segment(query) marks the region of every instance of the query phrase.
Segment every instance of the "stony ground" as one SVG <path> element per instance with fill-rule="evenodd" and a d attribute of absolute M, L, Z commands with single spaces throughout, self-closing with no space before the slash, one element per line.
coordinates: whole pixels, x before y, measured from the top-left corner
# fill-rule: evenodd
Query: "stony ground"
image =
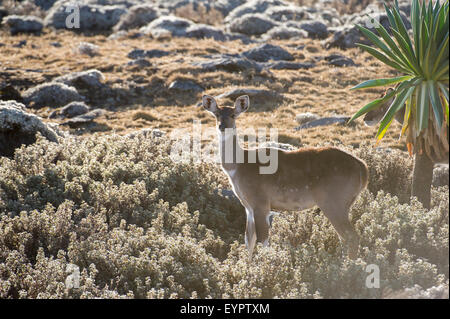
<path fill-rule="evenodd" d="M 169 132 L 175 128 L 191 128 L 192 120 L 199 119 L 207 126 L 214 126 L 214 119 L 196 106 L 203 94 L 219 95 L 238 88 L 264 90 L 261 94 L 251 97 L 251 107 L 248 113 L 239 118 L 237 127 L 244 128 L 249 127 L 278 128 L 280 142 L 296 145 L 316 145 L 326 143 L 338 144 L 342 143 L 356 147 L 362 142 L 374 143 L 376 128 L 365 127 L 361 120 L 350 126 L 337 124 L 297 130 L 296 115 L 307 112 L 316 113 L 319 117 L 350 116 L 363 105 L 381 94 L 384 90 L 350 91 L 351 87 L 367 79 L 395 75 L 390 70 L 357 48 L 342 49 L 338 48 L 325 49 L 326 39 L 297 38 L 284 40 L 272 40 L 265 42 L 253 37 L 251 42 L 246 44 L 240 40 L 226 41 L 180 37 L 156 39 L 152 36 L 142 36 L 135 30 L 117 37 L 110 37 L 111 32 L 98 32 L 93 35 L 85 35 L 65 30 L 44 29 L 40 35 L 27 34 L 11 35 L 5 28 L 0 31 L 0 82 L 10 84 L 23 93 L 28 89 L 74 72 L 96 69 L 102 73 L 101 88 L 92 87 L 80 93 L 88 98 L 87 104 L 92 109 L 100 108 L 104 111 L 90 125 L 78 125 L 74 130 L 62 125 L 63 130 L 68 129 L 77 134 L 123 134 L 142 128 L 156 128 Z M 250 68 L 242 70 L 206 69 L 194 63 L 207 61 L 212 57 L 243 53 L 264 43 L 279 46 L 293 56 L 289 63 L 300 63 L 313 67 L 296 69 L 276 69 L 265 67 L 261 70 Z M 55 107 L 45 106 L 29 110 L 50 122 L 65 123 L 65 118 L 48 119 Z M 403 142 L 398 140 L 395 125 L 381 146 L 403 148 Z M 134 49 L 147 50 L 161 50 L 164 54 L 136 59 L 130 58 L 130 54 Z M 329 60 L 336 54 L 351 60 L 349 66 L 334 66 Z M 93 56 L 80 52 L 80 43 L 90 43 L 97 46 Z M 224 105 L 232 105 L 233 99 L 227 98 L 218 101 Z M 178 88 L 173 86 L 174 82 L 189 86 Z"/>

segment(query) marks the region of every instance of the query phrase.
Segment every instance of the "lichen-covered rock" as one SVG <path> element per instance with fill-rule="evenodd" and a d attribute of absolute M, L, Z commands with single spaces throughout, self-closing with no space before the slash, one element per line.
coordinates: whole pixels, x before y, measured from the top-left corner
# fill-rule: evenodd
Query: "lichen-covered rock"
<path fill-rule="evenodd" d="M 2 24 L 6 25 L 9 29 L 12 36 L 20 33 L 40 33 L 43 28 L 43 22 L 40 18 L 33 16 L 28 16 L 10 15 L 3 19 Z"/>
<path fill-rule="evenodd" d="M 217 41 L 224 41 L 228 39 L 229 37 L 220 29 L 219 28 L 203 24 L 194 24 L 196 25 L 192 25 L 186 29 L 186 33 L 185 36 L 188 37 L 200 39 L 204 39 L 211 38 Z"/>
<path fill-rule="evenodd" d="M 170 91 L 179 92 L 191 92 L 195 93 L 205 91 L 203 90 L 205 89 L 195 82 L 190 80 L 176 80 L 170 83 L 168 88 Z"/>
<path fill-rule="evenodd" d="M 109 5 L 91 4 L 87 0 L 75 2 L 78 6 L 79 10 L 80 23 L 79 28 L 71 27 L 66 24 L 67 19 L 74 11 L 73 0 L 60 0 L 52 6 L 44 20 L 45 27 L 53 27 L 57 29 L 66 29 L 74 31 L 96 31 L 111 30 L 113 26 L 119 22 L 121 16 L 127 12 L 126 7 L 122 5 Z"/>
<path fill-rule="evenodd" d="M 266 62 L 270 60 L 284 60 L 291 61 L 295 59 L 288 51 L 284 49 L 279 46 L 268 44 L 263 44 L 247 51 L 243 52 L 243 56 L 256 61 L 261 62 Z"/>
<path fill-rule="evenodd" d="M 93 69 L 88 70 L 79 72 L 75 72 L 60 76 L 54 79 L 53 78 L 53 82 L 66 84 L 66 85 L 75 87 L 78 90 L 91 90 L 100 89 L 106 86 L 102 82 L 105 78 L 103 74 L 99 70 Z"/>
<path fill-rule="evenodd" d="M 12 157 L 14 154 L 14 150 L 24 144 L 27 145 L 34 143 L 36 140 L 36 133 L 39 132 L 50 141 L 57 142 L 58 132 L 48 126 L 38 117 L 36 115 L 27 113 L 24 105 L 15 101 L 0 101 L 0 156 Z"/>
<path fill-rule="evenodd" d="M 290 5 L 286 2 L 277 0 L 252 0 L 250 1 L 245 1 L 245 3 L 237 7 L 228 14 L 224 21 L 227 23 L 230 23 L 239 18 L 247 14 L 254 13 L 263 13 L 273 7 L 281 7 L 279 6 L 287 7 Z"/>
<path fill-rule="evenodd" d="M 29 89 L 25 91 L 22 95 L 25 104 L 30 107 L 35 108 L 40 108 L 45 106 L 52 107 L 60 107 L 74 101 L 83 101 L 84 97 L 79 94 L 75 88 L 62 83 L 45 83 Z"/>
<path fill-rule="evenodd" d="M 289 27 L 295 27 L 305 31 L 308 33 L 308 37 L 314 39 L 318 38 L 319 39 L 323 39 L 327 37 L 329 32 L 328 31 L 327 26 L 323 23 L 319 21 L 311 20 L 312 21 L 292 22 L 288 22 L 286 25 Z"/>
<path fill-rule="evenodd" d="M 231 32 L 236 32 L 251 36 L 252 35 L 256 36 L 263 34 L 278 24 L 275 21 L 271 20 L 266 16 L 262 14 L 254 14 L 250 13 L 252 14 L 247 14 L 234 20 L 230 22 L 228 27 Z"/>
<path fill-rule="evenodd" d="M 262 70 L 262 66 L 258 63 L 252 60 L 250 60 L 244 57 L 236 56 L 219 55 L 210 60 L 195 62 L 192 63 L 192 65 L 200 67 L 206 71 L 210 71 L 223 70 L 228 72 L 232 72 L 253 71 L 259 72 Z"/>
<path fill-rule="evenodd" d="M 146 4 L 140 4 L 130 8 L 127 13 L 121 16 L 119 22 L 115 25 L 113 29 L 114 31 L 135 29 L 146 25 L 154 20 L 160 16 L 160 12 L 152 5 Z"/>
<path fill-rule="evenodd" d="M 298 38 L 307 38 L 309 33 L 304 30 L 292 27 L 289 27 L 285 25 L 281 25 L 275 27 L 271 29 L 263 35 L 263 39 L 267 40 L 272 39 L 281 40 L 285 39 Z"/>
<path fill-rule="evenodd" d="M 141 28 L 140 31 L 142 33 L 151 35 L 156 38 L 175 36 L 186 36 L 186 29 L 194 24 L 193 22 L 187 19 L 182 18 L 171 15 L 167 16 L 164 16 L 156 19 L 147 25 Z"/>
<path fill-rule="evenodd" d="M 272 19 L 279 22 L 292 21 L 299 21 L 312 18 L 306 7 L 301 7 L 293 5 L 287 6 L 272 6 L 268 8 L 265 12 L 266 15 Z"/>
<path fill-rule="evenodd" d="M 83 102 L 71 102 L 59 110 L 52 112 L 52 114 L 48 117 L 51 118 L 61 117 L 66 118 L 72 118 L 86 113 L 89 112 L 90 108 Z"/>

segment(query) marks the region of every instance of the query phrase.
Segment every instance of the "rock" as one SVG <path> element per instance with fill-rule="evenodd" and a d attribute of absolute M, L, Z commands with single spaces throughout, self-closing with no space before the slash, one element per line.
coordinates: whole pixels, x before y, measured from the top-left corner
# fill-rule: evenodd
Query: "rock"
<path fill-rule="evenodd" d="M 301 113 L 296 115 L 296 121 L 301 125 L 309 122 L 314 121 L 319 119 L 319 115 L 308 112 L 305 112 L 307 113 Z"/>
<path fill-rule="evenodd" d="M 91 57 L 99 55 L 99 46 L 96 45 L 88 42 L 80 42 L 77 48 L 77 49 L 80 54 L 84 54 L 89 56 Z"/>
<path fill-rule="evenodd" d="M 145 4 L 139 4 L 130 8 L 127 13 L 122 15 L 118 23 L 113 28 L 114 31 L 135 29 L 146 25 L 156 19 L 160 16 L 160 12 L 155 9 L 153 5 Z"/>
<path fill-rule="evenodd" d="M 34 143 L 36 140 L 36 133 L 39 132 L 50 141 L 57 142 L 58 132 L 53 129 L 49 126 L 42 122 L 40 118 L 33 114 L 26 113 L 24 105 L 15 101 L 0 101 L 0 156 L 13 157 L 15 149 L 24 144 L 27 145 Z"/>
<path fill-rule="evenodd" d="M 47 10 L 51 8 L 57 0 L 33 0 L 34 4 L 44 10 Z"/>
<path fill-rule="evenodd" d="M 75 88 L 66 85 L 62 83 L 45 83 L 32 88 L 27 90 L 22 94 L 25 104 L 33 108 L 40 108 L 45 106 L 54 107 L 59 107 L 67 104 L 74 101 L 83 101 L 84 99 L 77 91 Z"/>
<path fill-rule="evenodd" d="M 449 165 L 447 164 L 437 164 L 434 169 L 433 172 L 433 176 L 432 185 L 436 187 L 444 186 L 449 185 Z"/>
<path fill-rule="evenodd" d="M 198 62 L 193 62 L 192 65 L 201 67 L 205 71 L 210 71 L 223 70 L 229 72 L 237 72 L 248 71 L 252 70 L 257 72 L 261 72 L 262 66 L 258 63 L 254 61 L 248 59 L 244 57 L 234 56 L 220 55 L 210 60 Z"/>
<path fill-rule="evenodd" d="M 104 75 L 99 71 L 95 69 L 88 70 L 79 72 L 75 72 L 55 78 L 52 82 L 66 84 L 66 85 L 75 87 L 78 90 L 85 90 L 90 91 L 103 89 L 107 86 L 100 81 L 104 81 Z"/>
<path fill-rule="evenodd" d="M 169 52 L 157 49 L 148 50 L 138 49 L 133 49 L 127 56 L 132 59 L 145 58 L 157 58 L 169 55 L 170 54 Z"/>
<path fill-rule="evenodd" d="M 263 44 L 241 54 L 249 59 L 251 59 L 260 62 L 266 62 L 270 60 L 276 60 L 274 61 L 283 60 L 291 61 L 295 59 L 288 51 L 278 46 L 269 44 Z"/>
<path fill-rule="evenodd" d="M 278 22 L 293 21 L 299 21 L 311 18 L 311 15 L 307 12 L 306 8 L 293 5 L 289 5 L 287 6 L 272 6 L 265 10 L 265 14 L 273 20 Z"/>
<path fill-rule="evenodd" d="M 70 119 L 63 123 L 60 124 L 62 125 L 66 125 L 70 127 L 71 128 L 77 128 L 91 123 L 98 117 L 104 114 L 104 111 L 100 109 L 96 109 L 82 115 L 80 115 Z"/>
<path fill-rule="evenodd" d="M 68 104 L 59 110 L 59 112 L 55 111 L 48 117 L 50 118 L 54 118 L 58 117 L 71 118 L 84 114 L 86 114 L 91 109 L 83 102 L 73 102 Z"/>
<path fill-rule="evenodd" d="M 0 83 L 0 100 L 6 101 L 11 100 L 16 100 L 14 101 L 22 102 L 22 98 L 20 92 L 11 85 L 7 84 Z"/>
<path fill-rule="evenodd" d="M 240 88 L 236 89 L 220 94 L 214 98 L 219 99 L 228 98 L 234 100 L 238 97 L 242 95 L 248 95 L 250 98 L 250 104 L 257 104 L 271 102 L 282 102 L 285 98 L 283 95 L 275 91 L 263 89 L 256 89 Z"/>
<path fill-rule="evenodd" d="M 9 28 L 11 35 L 15 35 L 19 33 L 32 33 L 36 34 L 41 32 L 43 28 L 43 22 L 40 18 L 32 16 L 26 16 L 10 15 L 3 19 L 2 24 L 6 25 Z"/>
<path fill-rule="evenodd" d="M 289 4 L 285 2 L 277 0 L 253 0 L 249 1 L 246 1 L 241 5 L 237 7 L 229 13 L 226 17 L 224 21 L 226 23 L 230 23 L 243 16 L 247 14 L 262 13 L 266 12 L 269 8 L 282 6 L 285 7 L 289 6 Z"/>
<path fill-rule="evenodd" d="M 138 58 L 138 59 L 130 61 L 127 64 L 127 66 L 136 66 L 140 68 L 144 68 L 149 67 L 152 65 L 149 61 L 144 58 Z"/>
<path fill-rule="evenodd" d="M 25 40 L 21 40 L 21 41 L 13 45 L 13 47 L 17 48 L 21 48 L 27 44 L 27 41 Z"/>
<path fill-rule="evenodd" d="M 0 23 L 2 22 L 3 18 L 7 16 L 8 15 L 8 11 L 3 7 L 0 6 Z"/>
<path fill-rule="evenodd" d="M 329 64 L 340 67 L 355 66 L 357 66 L 356 65 L 353 60 L 342 55 L 336 54 L 332 54 L 326 57 L 325 56 L 325 60 L 329 62 Z"/>
<path fill-rule="evenodd" d="M 308 37 L 308 33 L 304 30 L 286 26 L 287 25 L 282 25 L 274 27 L 267 32 L 263 36 L 265 40 L 273 39 L 280 40 L 295 38 L 306 38 Z"/>
<path fill-rule="evenodd" d="M 170 36 L 186 36 L 186 29 L 194 24 L 192 21 L 182 18 L 174 16 L 168 15 L 170 16 L 164 16 L 156 19 L 147 25 L 141 28 L 140 32 L 147 35 L 151 35 L 156 38 L 160 38 Z"/>
<path fill-rule="evenodd" d="M 51 42 L 50 45 L 51 45 L 58 48 L 62 47 L 61 43 L 57 41 L 53 41 L 55 42 Z"/>
<path fill-rule="evenodd" d="M 343 125 L 347 123 L 350 118 L 351 117 L 339 116 L 333 116 L 335 117 L 331 117 L 319 118 L 321 119 L 311 121 L 301 125 L 298 127 L 294 129 L 296 130 L 303 129 L 312 128 L 320 126 L 326 126 L 330 125 L 335 124 Z"/>
<path fill-rule="evenodd" d="M 182 92 L 201 92 L 205 89 L 193 81 L 189 80 L 176 80 L 172 82 L 171 82 L 169 86 L 169 90 L 171 91 Z"/>
<path fill-rule="evenodd" d="M 342 26 L 334 29 L 334 33 L 332 37 L 326 40 L 324 43 L 325 48 L 328 49 L 335 47 L 345 49 L 356 47 L 356 43 L 371 44 L 360 32 L 356 26 Z"/>
<path fill-rule="evenodd" d="M 278 61 L 276 62 L 266 63 L 265 66 L 270 69 L 280 70 L 281 69 L 287 69 L 294 70 L 303 69 L 307 69 L 311 68 L 315 66 L 315 64 L 311 63 L 306 63 L 290 62 L 282 61 Z"/>
<path fill-rule="evenodd" d="M 218 28 L 211 26 L 203 24 L 195 24 L 197 25 L 192 25 L 186 29 L 186 33 L 185 36 L 187 37 L 200 39 L 204 39 L 211 38 L 217 41 L 224 41 L 228 39 L 228 38 L 224 32 Z"/>
<path fill-rule="evenodd" d="M 251 36 L 252 35 L 260 35 L 265 33 L 272 28 L 278 24 L 271 20 L 264 15 L 260 14 L 247 14 L 234 20 L 230 22 L 228 27 L 231 32 L 236 32 Z"/>
<path fill-rule="evenodd" d="M 73 27 L 69 25 L 66 25 L 66 20 L 68 16 L 73 14 L 73 0 L 60 0 L 49 10 L 44 20 L 44 25 L 48 27 L 53 27 L 57 29 L 67 29 L 75 31 L 85 31 L 89 32 L 109 30 L 119 22 L 121 16 L 127 12 L 125 6 L 121 5 L 108 5 L 90 4 L 89 0 L 77 1 L 77 3 L 79 10 L 80 24 L 79 28 Z M 69 22 L 73 22 L 69 17 Z"/>
<path fill-rule="evenodd" d="M 319 21 L 307 21 L 303 22 L 290 22 L 286 24 L 289 27 L 296 27 L 299 29 L 304 30 L 308 33 L 308 37 L 310 38 L 317 39 L 323 39 L 327 37 L 328 35 L 328 31 L 327 26 L 323 23 Z"/>

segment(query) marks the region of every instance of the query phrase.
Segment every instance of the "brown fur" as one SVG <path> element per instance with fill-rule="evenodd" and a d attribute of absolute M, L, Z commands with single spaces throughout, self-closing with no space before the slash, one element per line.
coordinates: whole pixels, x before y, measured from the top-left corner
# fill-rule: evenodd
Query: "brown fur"
<path fill-rule="evenodd" d="M 235 117 L 249 108 L 249 101 L 248 96 L 239 97 L 235 103 L 235 108 L 226 107 L 220 108 L 211 96 L 203 96 L 203 107 L 215 115 L 220 138 L 220 147 L 223 171 L 228 175 L 234 191 L 247 211 L 246 243 L 251 256 L 256 241 L 267 243 L 270 228 L 269 217 L 272 210 L 303 210 L 317 204 L 328 218 L 342 239 L 346 241 L 349 246 L 349 256 L 355 259 L 359 244 L 359 239 L 348 219 L 348 210 L 360 192 L 368 185 L 368 170 L 366 164 L 361 160 L 348 153 L 333 147 L 319 148 L 309 148 L 288 152 L 273 148 L 265 148 L 253 150 L 245 150 L 240 147 L 235 129 Z M 261 174 L 260 167 L 265 165 L 259 159 L 258 154 L 261 150 L 267 153 L 274 152 L 278 161 L 278 167 L 274 174 Z M 232 138 L 233 160 L 225 163 L 225 147 L 227 138 Z M 238 162 L 235 154 L 240 151 L 244 154 L 244 162 Z M 232 132 L 229 136 L 224 132 L 227 127 Z M 251 158 L 257 158 L 255 163 L 250 162 Z"/>

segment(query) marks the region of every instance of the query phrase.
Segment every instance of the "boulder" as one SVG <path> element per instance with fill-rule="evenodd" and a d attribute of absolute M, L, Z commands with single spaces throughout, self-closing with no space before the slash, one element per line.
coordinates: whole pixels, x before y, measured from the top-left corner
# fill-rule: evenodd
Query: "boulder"
<path fill-rule="evenodd" d="M 352 48 L 356 47 L 356 43 L 371 44 L 360 32 L 356 26 L 352 26 L 344 25 L 346 26 L 339 27 L 332 29 L 334 32 L 333 36 L 326 40 L 324 43 L 325 48 L 328 49 L 335 47 L 337 48 L 344 49 Z"/>
<path fill-rule="evenodd" d="M 304 30 L 292 27 L 289 27 L 285 25 L 281 25 L 273 28 L 264 34 L 263 38 L 266 40 L 274 39 L 277 40 L 281 40 L 295 38 L 306 38 L 308 37 L 308 33 Z"/>
<path fill-rule="evenodd" d="M 204 88 L 200 86 L 200 85 L 193 81 L 189 80 L 179 79 L 181 80 L 176 80 L 170 83 L 168 88 L 169 90 L 170 91 L 186 93 L 187 92 L 193 92 L 195 93 L 204 91 Z"/>
<path fill-rule="evenodd" d="M 119 21 L 113 28 L 114 31 L 135 29 L 146 25 L 156 19 L 160 16 L 159 10 L 155 9 L 153 5 L 145 4 L 139 4 L 130 8 L 127 13 L 126 13 L 121 16 Z"/>
<path fill-rule="evenodd" d="M 296 130 L 312 128 L 322 126 L 327 126 L 335 124 L 344 125 L 347 123 L 350 118 L 351 117 L 341 116 L 335 116 L 331 117 L 327 117 L 321 118 L 317 120 L 310 121 L 306 123 L 301 125 L 294 130 Z"/>
<path fill-rule="evenodd" d="M 62 117 L 65 118 L 72 118 L 86 113 L 89 112 L 90 108 L 83 102 L 71 102 L 62 108 L 58 111 L 54 111 L 49 117 L 50 118 Z"/>
<path fill-rule="evenodd" d="M 277 7 L 282 6 L 286 7 L 290 5 L 286 2 L 277 0 L 253 0 L 249 1 L 246 1 L 241 5 L 237 7 L 229 13 L 226 17 L 224 21 L 226 23 L 230 23 L 243 16 L 250 13 L 263 13 L 267 10 L 272 7 Z"/>
<path fill-rule="evenodd" d="M 285 98 L 283 95 L 275 91 L 264 89 L 255 89 L 243 88 L 239 88 L 220 94 L 214 98 L 219 99 L 228 98 L 234 101 L 238 97 L 242 95 L 248 95 L 250 98 L 250 103 L 257 104 L 269 102 L 273 102 L 274 103 L 283 101 Z"/>
<path fill-rule="evenodd" d="M 228 39 L 229 38 L 221 29 L 211 26 L 203 24 L 194 24 L 196 25 L 192 25 L 186 29 L 186 33 L 185 36 L 187 37 L 201 39 L 206 39 L 211 38 L 217 41 L 224 41 Z"/>
<path fill-rule="evenodd" d="M 324 58 L 331 65 L 337 66 L 339 67 L 356 66 L 356 65 L 353 60 L 342 55 L 338 54 L 332 54 Z"/>
<path fill-rule="evenodd" d="M 62 83 L 45 83 L 29 89 L 25 91 L 22 95 L 24 101 L 27 106 L 34 108 L 40 108 L 45 106 L 54 107 L 60 107 L 74 101 L 83 101 L 84 97 L 79 94 L 75 88 Z"/>
<path fill-rule="evenodd" d="M 104 110 L 100 109 L 96 109 L 86 113 L 72 118 L 60 124 L 62 125 L 66 125 L 70 127 L 71 128 L 77 128 L 90 124 L 98 117 L 104 114 Z"/>
<path fill-rule="evenodd" d="M 257 36 L 265 33 L 272 28 L 278 24 L 275 21 L 271 20 L 266 16 L 261 14 L 256 14 L 250 13 L 236 19 L 230 22 L 228 26 L 230 31 L 244 34 L 250 36 Z"/>
<path fill-rule="evenodd" d="M 80 42 L 78 46 L 77 47 L 78 53 L 87 55 L 91 57 L 99 55 L 99 46 L 96 45 L 88 42 Z"/>
<path fill-rule="evenodd" d="M 109 5 L 91 4 L 88 0 L 76 1 L 79 9 L 80 24 L 79 28 L 69 28 L 66 24 L 66 20 L 73 12 L 73 0 L 60 0 L 49 10 L 44 20 L 44 24 L 48 27 L 53 27 L 57 29 L 67 29 L 75 31 L 85 31 L 89 32 L 109 30 L 118 23 L 122 15 L 127 12 L 125 5 Z"/>
<path fill-rule="evenodd" d="M 266 62 L 270 60 L 276 60 L 274 61 L 284 60 L 291 61 L 295 59 L 288 51 L 284 49 L 279 46 L 268 44 L 263 44 L 247 51 L 243 52 L 242 55 L 249 59 L 260 62 Z"/>
<path fill-rule="evenodd" d="M 262 66 L 258 63 L 254 61 L 248 59 L 244 57 L 223 55 L 218 55 L 212 59 L 204 61 L 197 62 L 193 62 L 192 65 L 197 66 L 201 68 L 206 71 L 210 71 L 223 70 L 229 72 L 235 72 L 250 71 L 252 70 L 258 72 L 262 72 Z"/>
<path fill-rule="evenodd" d="M 169 55 L 171 53 L 169 52 L 157 49 L 148 50 L 138 49 L 133 49 L 132 51 L 128 53 L 127 57 L 131 59 L 146 58 L 157 58 Z"/>
<path fill-rule="evenodd" d="M 15 35 L 21 33 L 32 33 L 36 34 L 41 32 L 43 28 L 43 22 L 40 18 L 33 16 L 28 16 L 10 15 L 3 19 L 2 24 L 6 25 L 9 29 L 11 35 Z"/>
<path fill-rule="evenodd" d="M 166 16 L 160 17 L 140 29 L 140 32 L 147 35 L 151 35 L 156 38 L 175 36 L 186 36 L 186 29 L 195 24 L 190 20 L 178 17 L 172 15 Z"/>
<path fill-rule="evenodd" d="M 57 83 L 62 83 L 74 87 L 78 90 L 85 90 L 90 91 L 102 89 L 106 86 L 102 81 L 104 80 L 104 75 L 100 71 L 95 69 L 88 70 L 79 72 L 75 72 L 65 75 L 60 76 L 52 80 L 52 82 Z"/>
<path fill-rule="evenodd" d="M 270 6 L 264 13 L 273 20 L 278 22 L 293 21 L 299 21 L 312 18 L 310 14 L 305 7 L 301 7 L 293 5 L 286 6 Z"/>
<path fill-rule="evenodd" d="M 311 20 L 313 21 L 295 22 L 288 22 L 286 25 L 289 27 L 295 27 L 299 29 L 303 30 L 307 32 L 309 38 L 318 39 L 323 39 L 327 37 L 328 35 L 328 31 L 327 26 L 323 23 L 319 21 L 315 21 Z"/>
<path fill-rule="evenodd" d="M 37 117 L 36 115 L 27 113 L 24 105 L 15 101 L 0 101 L 0 156 L 12 157 L 16 148 L 17 148 L 24 144 L 27 145 L 34 143 L 36 140 L 36 133 L 40 132 L 42 136 L 53 142 L 57 142 L 58 132 L 46 124 L 42 122 L 41 118 Z"/>
<path fill-rule="evenodd" d="M 44 10 L 47 10 L 51 8 L 57 0 L 34 0 L 34 4 Z"/>
<path fill-rule="evenodd" d="M 305 113 L 301 113 L 296 115 L 296 121 L 301 125 L 305 124 L 312 121 L 318 120 L 320 118 L 317 114 L 309 113 L 311 112 L 307 112 Z"/>
<path fill-rule="evenodd" d="M 283 69 L 296 70 L 303 69 L 307 69 L 311 68 L 315 66 L 315 64 L 311 63 L 290 62 L 284 61 L 277 61 L 273 62 L 267 63 L 265 65 L 266 68 L 271 69 L 278 70 Z"/>

